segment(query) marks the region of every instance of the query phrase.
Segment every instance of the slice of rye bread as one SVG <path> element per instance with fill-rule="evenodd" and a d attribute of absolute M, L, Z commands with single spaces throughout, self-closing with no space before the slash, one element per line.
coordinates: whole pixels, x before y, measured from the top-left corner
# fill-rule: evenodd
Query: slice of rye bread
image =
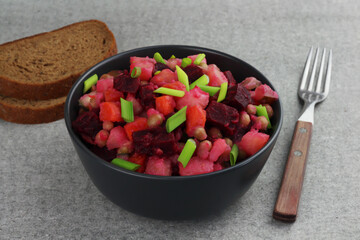
<path fill-rule="evenodd" d="M 27 124 L 31 124 L 46 123 L 51 122 L 63 118 L 64 114 L 64 105 L 66 100 L 66 96 L 61 97 L 56 99 L 44 100 L 27 100 L 8 97 L 0 96 L 0 118 L 10 122 Z"/>
<path fill-rule="evenodd" d="M 66 95 L 77 78 L 88 69 L 97 63 L 117 53 L 116 41 L 113 34 L 103 22 L 96 20 L 87 20 L 89 21 L 78 22 L 53 31 L 42 33 L 0 45 L 0 95 L 22 99 L 39 100 L 55 99 Z"/>

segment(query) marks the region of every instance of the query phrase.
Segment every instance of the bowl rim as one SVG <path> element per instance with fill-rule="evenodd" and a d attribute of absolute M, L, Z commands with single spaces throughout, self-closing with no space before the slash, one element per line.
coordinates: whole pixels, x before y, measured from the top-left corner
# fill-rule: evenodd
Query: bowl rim
<path fill-rule="evenodd" d="M 83 143 L 78 135 L 73 131 L 70 116 L 70 99 L 73 97 L 76 90 L 90 75 L 95 69 L 125 55 L 129 54 L 129 53 L 161 48 L 178 48 L 201 52 L 201 51 L 205 51 L 220 55 L 241 63 L 248 67 L 252 68 L 257 74 L 268 81 L 271 88 L 277 92 L 272 84 L 261 72 L 251 65 L 241 59 L 221 51 L 202 47 L 187 45 L 176 45 L 170 44 L 168 45 L 154 45 L 127 50 L 116 54 L 99 62 L 90 68 L 85 72 L 76 80 L 68 93 L 65 104 L 64 111 L 64 118 L 66 127 L 71 138 L 79 146 L 88 154 L 101 164 L 123 174 L 130 175 L 134 177 L 163 181 L 176 181 L 210 177 L 233 171 L 246 165 L 251 163 L 256 158 L 269 148 L 277 138 L 281 130 L 283 119 L 283 109 L 280 97 L 280 95 L 278 100 L 280 113 L 277 128 L 273 133 L 269 140 L 258 152 L 233 166 L 209 173 L 187 176 L 159 176 L 136 172 L 121 168 L 104 160 L 95 154 Z"/>

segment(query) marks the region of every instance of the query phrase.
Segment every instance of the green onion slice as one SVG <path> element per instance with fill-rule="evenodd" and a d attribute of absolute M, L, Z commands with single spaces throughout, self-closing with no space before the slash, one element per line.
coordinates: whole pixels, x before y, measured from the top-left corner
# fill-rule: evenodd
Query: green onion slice
<path fill-rule="evenodd" d="M 84 81 L 84 84 L 83 93 L 86 93 L 90 88 L 91 90 L 91 87 L 97 83 L 98 79 L 98 78 L 97 74 L 95 74 L 93 75 Z"/>
<path fill-rule="evenodd" d="M 196 142 L 192 139 L 188 139 L 183 149 L 178 158 L 178 161 L 181 162 L 184 168 L 186 167 L 194 152 L 196 148 Z"/>
<path fill-rule="evenodd" d="M 164 87 L 161 87 L 157 89 L 152 92 L 157 93 L 164 94 L 177 97 L 182 97 L 186 94 L 185 93 L 184 91 L 172 89 Z"/>
<path fill-rule="evenodd" d="M 225 83 L 222 83 L 220 87 L 220 91 L 218 97 L 217 102 L 219 102 L 223 101 L 226 97 L 228 85 L 228 82 L 223 82 Z"/>
<path fill-rule="evenodd" d="M 175 59 L 176 58 L 175 55 L 173 55 L 169 58 L 171 59 Z"/>
<path fill-rule="evenodd" d="M 184 68 L 191 64 L 192 62 L 193 61 L 189 58 L 183 58 L 182 60 L 181 67 Z"/>
<path fill-rule="evenodd" d="M 123 119 L 127 122 L 133 122 L 134 120 L 133 103 L 122 98 L 120 98 L 121 104 L 121 115 Z"/>
<path fill-rule="evenodd" d="M 136 78 L 140 76 L 141 74 L 141 68 L 139 67 L 134 67 L 131 73 L 131 77 L 134 78 Z"/>
<path fill-rule="evenodd" d="M 163 58 L 159 52 L 157 52 L 154 54 L 154 58 L 156 62 L 166 64 L 166 63 Z"/>
<path fill-rule="evenodd" d="M 209 78 L 208 76 L 204 74 L 205 75 L 203 75 L 192 83 L 191 85 L 190 83 L 190 89 L 192 89 L 196 86 L 201 85 L 207 85 L 209 82 Z"/>
<path fill-rule="evenodd" d="M 124 160 L 120 158 L 115 158 L 110 162 L 113 163 L 115 165 L 116 165 L 120 167 L 128 170 L 135 171 L 139 168 L 141 167 L 141 165 L 137 164 Z"/>
<path fill-rule="evenodd" d="M 233 146 L 230 153 L 230 162 L 231 166 L 234 166 L 236 163 L 238 156 L 239 150 L 237 144 L 233 144 Z"/>
<path fill-rule="evenodd" d="M 198 85 L 199 88 L 203 91 L 209 93 L 210 96 L 214 96 L 220 89 L 220 87 L 206 86 L 202 85 Z"/>
<path fill-rule="evenodd" d="M 204 58 L 205 58 L 205 54 L 201 53 L 200 55 L 199 53 L 194 61 L 194 64 L 197 65 L 199 65 Z"/>
<path fill-rule="evenodd" d="M 178 79 L 179 81 L 185 85 L 186 89 L 186 91 L 189 91 L 190 90 L 188 78 L 187 74 L 177 65 L 176 66 L 177 73 Z"/>
<path fill-rule="evenodd" d="M 154 75 L 154 76 L 159 74 L 161 71 L 159 70 L 155 72 Z"/>
<path fill-rule="evenodd" d="M 185 106 L 173 115 L 167 119 L 166 124 L 166 129 L 169 134 L 171 132 L 179 126 L 184 122 L 186 121 L 186 116 L 187 106 Z"/>
<path fill-rule="evenodd" d="M 256 110 L 257 110 L 256 114 L 259 116 L 265 116 L 266 120 L 267 119 L 269 123 L 267 127 L 268 129 L 272 128 L 272 126 L 270 122 L 270 119 L 269 119 L 267 111 L 265 106 L 262 106 L 261 104 L 257 106 L 256 105 Z"/>

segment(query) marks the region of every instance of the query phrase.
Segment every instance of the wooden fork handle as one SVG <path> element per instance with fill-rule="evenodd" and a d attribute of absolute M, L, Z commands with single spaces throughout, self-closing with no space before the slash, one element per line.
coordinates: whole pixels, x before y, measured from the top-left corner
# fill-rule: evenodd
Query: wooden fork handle
<path fill-rule="evenodd" d="M 291 148 L 288 157 L 281 185 L 278 196 L 273 213 L 273 218 L 283 221 L 288 222 L 293 222 L 296 220 L 298 207 L 302 188 L 306 165 L 309 149 L 313 126 L 311 122 L 300 121 L 298 120 L 296 124 L 292 140 Z"/>

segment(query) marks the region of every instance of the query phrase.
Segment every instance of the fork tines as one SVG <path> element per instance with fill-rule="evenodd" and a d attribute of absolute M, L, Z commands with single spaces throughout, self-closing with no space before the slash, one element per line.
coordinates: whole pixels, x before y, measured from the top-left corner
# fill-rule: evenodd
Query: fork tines
<path fill-rule="evenodd" d="M 319 95 L 324 98 L 326 97 L 329 91 L 331 74 L 332 60 L 332 50 L 327 50 L 325 47 L 322 51 L 322 55 L 320 65 L 318 68 L 318 60 L 321 50 L 318 46 L 315 53 L 315 57 L 313 58 L 314 47 L 311 47 L 306 62 L 301 82 L 300 81 L 299 92 L 301 98 L 306 93 Z M 327 57 L 327 65 L 325 70 L 326 55 Z M 326 69 L 325 82 L 323 76 Z M 309 72 L 311 69 L 311 73 L 310 78 L 308 78 Z M 318 76 L 316 82 L 315 79 L 316 74 Z"/>

